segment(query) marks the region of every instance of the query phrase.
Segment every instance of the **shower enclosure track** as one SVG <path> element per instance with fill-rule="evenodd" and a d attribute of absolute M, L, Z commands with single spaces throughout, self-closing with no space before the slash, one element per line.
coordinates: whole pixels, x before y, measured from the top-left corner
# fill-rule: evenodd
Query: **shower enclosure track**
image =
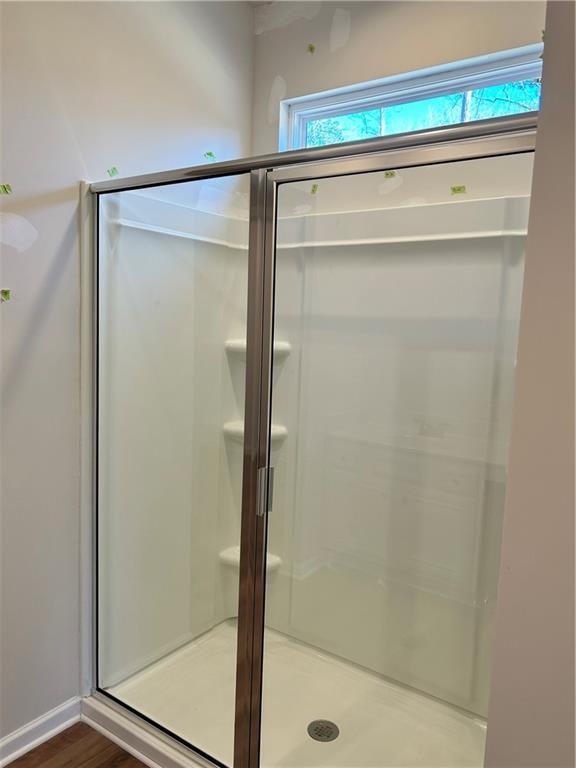
<path fill-rule="evenodd" d="M 250 158 L 219 162 L 92 183 L 89 190 L 93 193 L 102 194 L 184 182 L 203 178 L 224 176 L 263 169 L 278 169 L 284 167 L 346 158 L 356 156 L 360 159 L 371 154 L 392 150 L 419 148 L 441 143 L 488 137 L 500 137 L 506 134 L 532 130 L 537 127 L 538 112 L 529 112 L 522 116 L 475 121 L 454 127 L 434 128 L 418 132 L 405 133 L 357 142 L 348 142 L 327 147 L 302 149 L 256 156 Z"/>

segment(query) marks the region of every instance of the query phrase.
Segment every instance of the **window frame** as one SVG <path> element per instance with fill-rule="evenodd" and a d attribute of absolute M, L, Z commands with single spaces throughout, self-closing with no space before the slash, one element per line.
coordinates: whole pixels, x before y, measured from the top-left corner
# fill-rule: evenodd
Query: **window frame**
<path fill-rule="evenodd" d="M 284 100 L 280 102 L 280 123 L 279 146 L 280 151 L 306 148 L 306 124 L 313 120 L 346 114 L 351 112 L 381 108 L 438 96 L 448 95 L 474 89 L 511 82 L 540 78 L 542 71 L 543 42 L 522 47 L 388 77 L 378 80 Z"/>

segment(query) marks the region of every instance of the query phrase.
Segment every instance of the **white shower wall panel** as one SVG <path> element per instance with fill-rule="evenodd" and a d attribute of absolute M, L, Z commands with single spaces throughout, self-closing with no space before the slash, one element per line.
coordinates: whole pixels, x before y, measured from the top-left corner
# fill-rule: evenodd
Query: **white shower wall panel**
<path fill-rule="evenodd" d="M 514 365 L 514 353 L 522 279 L 522 257 L 527 200 L 486 201 L 493 210 L 482 226 L 491 236 L 392 243 L 382 210 L 380 242 L 359 244 L 362 220 L 338 244 L 318 247 L 294 220 L 280 223 L 276 286 L 276 335 L 291 342 L 293 353 L 277 372 L 273 419 L 287 424 L 288 439 L 277 456 L 274 507 L 270 520 L 269 549 L 282 557 L 283 567 L 268 582 L 267 624 L 301 640 L 483 715 L 486 710 L 490 636 L 493 617 Z M 319 231 L 311 215 L 301 226 Z M 394 215 L 420 215 L 416 210 L 394 211 Z M 449 216 L 458 216 L 458 205 L 452 202 Z"/>
<path fill-rule="evenodd" d="M 243 415 L 243 393 L 231 373 L 224 349 L 225 338 L 245 332 L 246 302 L 246 223 L 208 211 L 199 211 L 130 193 L 121 200 L 104 200 L 104 213 L 110 221 L 100 276 L 102 311 L 100 334 L 101 383 L 100 482 L 101 579 L 100 612 L 100 676 L 103 686 L 114 684 L 222 621 L 229 613 L 218 555 L 223 546 L 239 542 L 241 444 L 232 450 L 222 436 L 222 422 Z"/>

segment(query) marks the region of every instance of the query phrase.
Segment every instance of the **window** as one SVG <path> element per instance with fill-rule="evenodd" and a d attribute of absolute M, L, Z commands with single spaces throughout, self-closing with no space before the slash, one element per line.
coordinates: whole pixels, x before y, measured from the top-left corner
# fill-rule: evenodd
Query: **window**
<path fill-rule="evenodd" d="M 322 146 L 486 119 L 537 111 L 540 104 L 541 89 L 542 43 L 517 49 L 389 78 L 383 80 L 285 101 L 281 105 L 281 126 L 280 149 Z"/>

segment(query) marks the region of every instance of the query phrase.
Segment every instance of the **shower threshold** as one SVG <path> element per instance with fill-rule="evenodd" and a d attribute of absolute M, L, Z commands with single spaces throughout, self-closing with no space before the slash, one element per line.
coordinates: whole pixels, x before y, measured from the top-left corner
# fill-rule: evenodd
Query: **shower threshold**
<path fill-rule="evenodd" d="M 385 680 L 378 676 L 272 630 L 266 631 L 262 728 L 262 768 L 289 766 L 297 768 L 397 768 L 404 766 L 423 768 L 480 768 L 483 764 L 486 729 L 482 722 L 438 701 Z M 233 744 L 236 641 L 236 621 L 229 620 L 109 690 L 116 698 L 227 765 L 232 765 Z M 320 719 L 338 723 L 339 737 L 331 741 L 318 741 L 311 738 L 307 730 L 310 722 Z"/>

